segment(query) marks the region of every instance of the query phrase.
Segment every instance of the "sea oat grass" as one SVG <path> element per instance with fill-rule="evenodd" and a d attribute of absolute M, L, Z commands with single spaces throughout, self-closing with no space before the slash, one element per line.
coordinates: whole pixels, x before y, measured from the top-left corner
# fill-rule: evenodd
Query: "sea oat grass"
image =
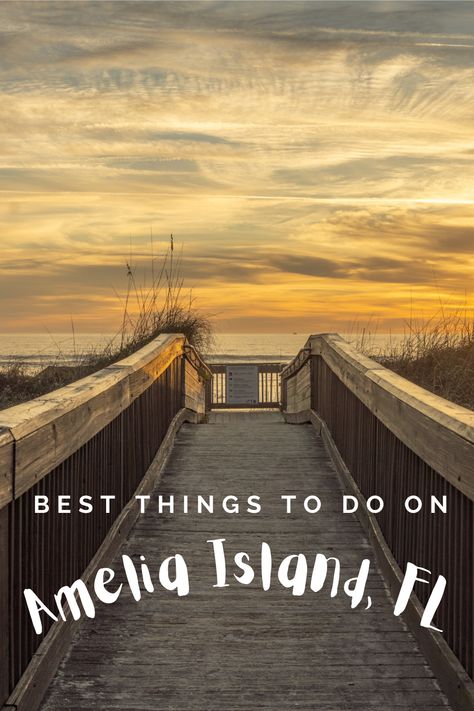
<path fill-rule="evenodd" d="M 123 305 L 123 315 L 119 332 L 102 347 L 74 354 L 73 364 L 65 364 L 68 360 L 57 345 L 58 352 L 53 363 L 38 373 L 32 373 L 26 365 L 17 363 L 0 368 L 0 410 L 45 394 L 97 371 L 133 353 L 161 334 L 170 333 L 180 333 L 186 336 L 187 340 L 199 350 L 209 350 L 212 343 L 212 326 L 209 318 L 197 310 L 191 292 L 183 290 L 183 280 L 180 275 L 180 258 L 175 257 L 172 237 L 168 249 L 158 266 L 152 252 L 151 282 L 148 286 L 136 282 L 134 269 L 127 263 L 128 287 Z"/>
<path fill-rule="evenodd" d="M 373 356 L 377 361 L 411 381 L 444 398 L 474 410 L 474 320 L 463 312 L 447 315 L 443 309 L 439 314 L 426 321 L 410 321 L 407 333 L 396 346 L 392 346 Z"/>

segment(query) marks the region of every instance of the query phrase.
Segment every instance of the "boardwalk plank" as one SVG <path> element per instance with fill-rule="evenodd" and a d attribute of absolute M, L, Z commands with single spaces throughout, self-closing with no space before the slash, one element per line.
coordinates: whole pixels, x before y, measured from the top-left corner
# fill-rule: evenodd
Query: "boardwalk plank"
<path fill-rule="evenodd" d="M 295 597 L 279 585 L 274 571 L 271 590 L 263 592 L 258 571 L 258 554 L 262 539 L 270 544 L 276 563 L 290 553 L 305 553 L 310 561 L 317 551 L 341 558 L 342 580 L 355 574 L 363 558 L 373 559 L 371 550 L 355 517 L 341 514 L 340 501 L 342 494 L 333 466 L 319 438 L 311 427 L 285 425 L 277 413 L 221 413 L 211 416 L 208 424 L 183 426 L 157 492 L 121 552 L 137 558 L 143 553 L 155 581 L 162 558 L 181 551 L 189 565 L 190 596 L 180 598 L 159 587 L 136 603 L 127 592 L 113 605 L 98 607 L 96 619 L 84 621 L 44 700 L 42 711 L 81 711 L 93 708 L 115 711 L 190 711 L 264 709 L 268 711 L 318 709 L 326 711 L 447 709 L 447 703 L 404 623 L 393 615 L 393 606 L 374 563 L 366 591 L 374 599 L 371 610 L 352 609 L 345 594 L 330 598 L 328 589 Z M 181 512 L 157 514 L 156 495 L 215 495 L 217 500 L 230 493 L 243 499 L 255 493 L 263 497 L 261 514 L 225 514 L 218 506 L 214 515 Z M 208 538 L 225 537 L 228 554 L 246 550 L 256 565 L 256 578 L 249 587 L 231 580 L 232 568 L 229 564 L 229 588 L 214 589 L 214 565 Z M 285 515 L 278 496 L 283 492 L 320 496 L 324 505 L 318 514 L 306 514 L 299 506 L 292 515 Z M 111 566 L 119 572 L 119 559 Z"/>

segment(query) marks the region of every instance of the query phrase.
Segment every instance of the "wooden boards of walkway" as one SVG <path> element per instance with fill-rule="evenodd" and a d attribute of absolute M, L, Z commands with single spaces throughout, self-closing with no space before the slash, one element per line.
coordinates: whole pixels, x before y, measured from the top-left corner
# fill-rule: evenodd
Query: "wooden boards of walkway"
<path fill-rule="evenodd" d="M 270 543 L 275 560 L 292 553 L 305 553 L 310 561 L 317 551 L 340 558 L 344 577 L 356 573 L 362 559 L 373 555 L 355 516 L 340 513 L 341 490 L 331 461 L 311 425 L 287 426 L 277 413 L 225 414 L 211 415 L 209 425 L 183 425 L 157 491 L 122 551 L 138 562 L 143 553 L 156 580 L 158 565 L 166 556 L 181 552 L 189 565 L 190 595 L 180 598 L 160 587 L 137 602 L 124 594 L 115 604 L 99 607 L 97 619 L 85 621 L 45 698 L 42 711 L 81 711 L 97 709 L 112 711 L 238 711 L 242 709 L 348 711 L 372 709 L 387 711 L 447 708 L 447 704 L 411 635 L 395 616 L 381 577 L 372 571 L 367 589 L 374 602 L 371 610 L 351 609 L 344 593 L 330 599 L 328 590 L 294 597 L 274 579 L 270 590 L 263 592 L 258 575 L 248 587 L 231 580 L 228 588 L 214 589 L 215 572 L 208 539 L 225 538 L 228 552 L 247 551 L 256 562 L 262 540 Z M 156 495 L 174 495 L 177 504 L 185 493 L 191 498 L 213 494 L 218 505 L 224 495 L 237 495 L 242 502 L 253 493 L 261 496 L 261 514 L 227 514 L 217 505 L 214 514 L 157 514 Z M 323 500 L 323 510 L 311 516 L 299 507 L 295 515 L 284 515 L 280 494 L 296 494 L 299 499 L 315 493 Z"/>

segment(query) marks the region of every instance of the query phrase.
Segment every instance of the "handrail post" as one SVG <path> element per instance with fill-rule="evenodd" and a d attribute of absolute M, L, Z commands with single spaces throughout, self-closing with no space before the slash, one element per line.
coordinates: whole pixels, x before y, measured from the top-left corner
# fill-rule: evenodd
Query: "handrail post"
<path fill-rule="evenodd" d="M 285 411 L 287 407 L 287 380 L 280 372 L 279 376 L 280 380 L 280 410 Z"/>
<path fill-rule="evenodd" d="M 180 399 L 181 403 L 181 407 L 185 408 L 186 404 L 186 352 L 184 351 L 180 358 L 180 383 L 181 397 Z"/>
<path fill-rule="evenodd" d="M 206 380 L 205 385 L 205 409 L 207 413 L 211 410 L 212 396 L 212 386 L 213 382 L 212 380 L 212 376 Z"/>
<path fill-rule="evenodd" d="M 0 706 L 8 698 L 10 690 L 10 671 L 12 663 L 11 625 L 10 604 L 11 558 L 10 552 L 11 542 L 10 532 L 11 528 L 10 523 L 10 519 L 12 503 L 0 510 L 0 568 L 3 572 L 0 582 L 0 657 L 2 660 L 0 667 Z"/>
<path fill-rule="evenodd" d="M 310 389 L 311 409 L 316 410 L 317 408 L 317 381 L 316 383 L 317 375 L 317 360 L 318 356 L 311 353 L 310 360 Z"/>

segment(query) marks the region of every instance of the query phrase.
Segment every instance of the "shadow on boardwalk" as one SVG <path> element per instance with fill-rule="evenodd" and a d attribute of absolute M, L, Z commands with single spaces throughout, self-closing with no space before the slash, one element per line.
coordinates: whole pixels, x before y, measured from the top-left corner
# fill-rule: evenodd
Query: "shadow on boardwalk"
<path fill-rule="evenodd" d="M 158 516 L 155 495 L 121 551 L 136 559 L 145 554 L 154 579 L 163 557 L 182 552 L 189 566 L 190 596 L 180 598 L 160 587 L 137 602 L 124 594 L 115 604 L 98 608 L 96 620 L 84 622 L 44 699 L 43 711 L 91 709 L 158 711 L 265 709 L 269 710 L 314 709 L 340 711 L 356 709 L 401 710 L 447 708 L 446 702 L 412 637 L 400 620 L 395 617 L 381 577 L 372 569 L 367 589 L 373 600 L 373 608 L 351 610 L 348 598 L 342 592 L 332 600 L 327 590 L 294 598 L 274 577 L 270 591 L 263 592 L 258 572 L 251 586 L 240 585 L 229 576 L 230 586 L 216 591 L 213 559 L 207 539 L 225 538 L 229 555 L 246 550 L 257 567 L 261 541 L 270 543 L 276 564 L 287 554 L 303 552 L 310 562 L 317 551 L 340 558 L 343 580 L 355 574 L 363 558 L 372 558 L 371 549 L 355 516 L 340 514 L 342 493 L 334 469 L 322 443 L 310 425 L 287 426 L 277 413 L 210 414 L 208 425 L 185 425 L 179 434 L 157 491 L 164 495 L 174 494 L 178 504 L 182 496 L 215 495 L 215 515 L 190 513 Z M 245 502 L 239 515 L 225 514 L 219 504 L 222 497 L 233 493 L 243 501 L 253 493 L 261 496 L 262 510 L 259 515 L 245 514 Z M 316 493 L 323 501 L 323 510 L 314 516 L 303 512 L 302 506 L 286 517 L 280 495 L 291 493 L 301 498 Z"/>

